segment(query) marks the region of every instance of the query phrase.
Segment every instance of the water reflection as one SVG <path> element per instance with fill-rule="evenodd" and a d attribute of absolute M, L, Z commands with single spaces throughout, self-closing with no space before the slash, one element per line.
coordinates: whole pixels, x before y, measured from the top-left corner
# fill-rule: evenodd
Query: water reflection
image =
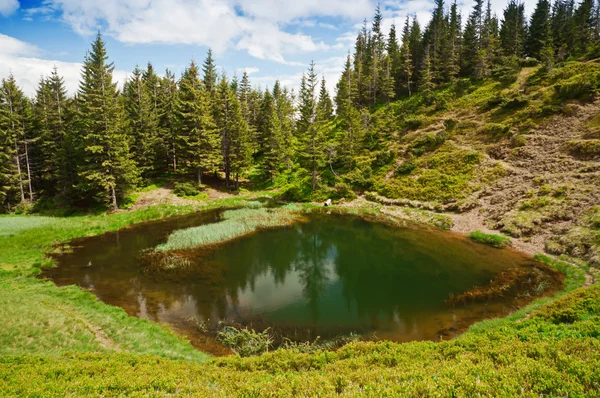
<path fill-rule="evenodd" d="M 162 242 L 173 230 L 218 220 L 219 212 L 209 212 L 126 229 L 117 233 L 81 240 L 74 252 L 60 257 L 59 266 L 45 274 L 61 285 L 73 283 L 92 290 L 102 301 L 123 307 L 129 314 L 167 323 L 184 332 L 201 348 L 216 353 L 223 349 L 198 330 L 198 321 L 215 326 L 222 320 L 244 324 L 259 329 L 269 327 L 286 336 L 299 339 L 327 338 L 351 332 L 365 334 L 376 333 L 377 337 L 401 341 L 450 337 L 474 322 L 487 316 L 504 314 L 523 302 L 509 297 L 488 304 L 473 304 L 457 309 L 448 308 L 445 301 L 451 293 L 457 294 L 486 283 L 502 269 L 530 266 L 532 260 L 511 250 L 499 250 L 476 244 L 456 235 L 415 228 L 394 228 L 353 217 L 314 215 L 305 223 L 282 229 L 268 231 L 235 241 L 209 253 L 202 251 L 195 260 L 200 268 L 197 276 L 181 281 L 167 281 L 145 276 L 140 271 L 139 252 Z"/>

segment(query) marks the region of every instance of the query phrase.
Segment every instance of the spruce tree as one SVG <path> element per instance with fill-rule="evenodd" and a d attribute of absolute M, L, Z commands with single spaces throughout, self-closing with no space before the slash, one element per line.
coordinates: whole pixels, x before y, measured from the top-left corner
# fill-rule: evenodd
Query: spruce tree
<path fill-rule="evenodd" d="M 159 89 L 157 94 L 158 110 L 159 115 L 158 124 L 159 134 L 161 138 L 165 166 L 168 170 L 177 171 L 177 166 L 178 154 L 179 132 L 177 124 L 178 120 L 176 110 L 178 95 L 177 83 L 172 72 L 167 69 L 164 76 L 157 84 Z"/>
<path fill-rule="evenodd" d="M 210 94 L 204 87 L 199 77 L 199 72 L 194 60 L 184 72 L 179 83 L 178 98 L 176 108 L 179 135 L 178 158 L 181 160 L 179 170 L 191 174 L 196 173 L 198 184 L 202 184 L 202 176 L 204 172 L 217 170 L 221 157 L 219 132 L 215 126 L 214 117 L 214 110 L 210 101 Z"/>
<path fill-rule="evenodd" d="M 217 83 L 217 79 L 218 79 L 216 67 L 212 54 L 212 50 L 209 49 L 205 60 L 202 68 L 203 72 L 202 80 L 204 85 L 205 90 L 208 92 L 211 103 L 214 103 L 214 97 L 216 93 Z"/>
<path fill-rule="evenodd" d="M 396 99 L 402 88 L 402 66 L 400 50 L 395 24 L 392 24 L 388 37 L 387 46 L 388 66 L 389 75 L 393 81 L 393 93 L 392 98 Z"/>
<path fill-rule="evenodd" d="M 7 106 L 8 110 L 8 123 L 9 133 L 14 146 L 14 161 L 16 165 L 16 172 L 21 202 L 32 201 L 34 196 L 32 182 L 31 164 L 29 154 L 31 141 L 33 137 L 32 130 L 32 120 L 31 105 L 29 101 L 25 96 L 22 90 L 18 86 L 12 74 L 8 78 L 2 81 L 2 88 Z"/>
<path fill-rule="evenodd" d="M 400 57 L 402 68 L 401 79 L 402 85 L 406 90 L 409 97 L 411 96 L 411 87 L 414 68 L 413 67 L 413 60 L 412 51 L 410 45 L 411 34 L 410 29 L 409 22 L 409 17 L 406 18 L 405 26 L 403 31 L 403 35 L 402 44 L 400 52 Z"/>
<path fill-rule="evenodd" d="M 516 1 L 518 0 L 510 0 L 504 11 L 503 18 L 500 30 L 500 41 L 501 51 L 504 56 L 510 56 L 521 57 L 524 52 L 524 46 L 527 33 L 524 4 Z"/>
<path fill-rule="evenodd" d="M 454 81 L 460 71 L 461 36 L 461 17 L 458 11 L 456 2 L 454 2 L 451 7 L 448 25 L 448 32 L 447 43 L 443 52 L 443 69 L 444 67 L 443 75 L 445 80 L 450 81 Z"/>
<path fill-rule="evenodd" d="M 302 76 L 299 97 L 299 118 L 298 122 L 299 154 L 301 165 L 311 172 L 312 190 L 316 190 L 318 181 L 317 174 L 319 168 L 322 162 L 323 131 L 320 129 L 321 125 L 316 123 L 317 113 L 317 100 L 316 95 L 317 77 L 314 68 L 314 63 L 311 63 L 307 73 Z"/>
<path fill-rule="evenodd" d="M 34 119 L 37 141 L 36 145 L 37 151 L 36 157 L 39 165 L 38 182 L 40 188 L 46 196 L 65 195 L 70 191 L 72 183 L 70 176 L 72 165 L 72 148 L 68 147 L 66 137 L 67 132 L 65 115 L 67 104 L 67 95 L 64 80 L 58 73 L 55 66 L 49 78 L 41 78 L 34 104 Z"/>
<path fill-rule="evenodd" d="M 528 56 L 539 59 L 540 58 L 540 54 L 543 48 L 550 43 L 551 34 L 550 27 L 550 0 L 538 0 L 530 21 L 526 44 L 526 52 Z"/>
<path fill-rule="evenodd" d="M 138 170 L 141 176 L 146 179 L 156 175 L 157 152 L 156 151 L 158 143 L 158 124 L 154 94 L 154 89 L 149 89 L 148 85 L 143 81 L 142 72 L 140 68 L 136 66 L 130 78 L 124 83 L 123 92 L 123 97 L 126 119 L 126 123 L 131 140 L 131 152 L 136 162 Z"/>
<path fill-rule="evenodd" d="M 272 183 L 274 176 L 278 175 L 281 157 L 281 126 L 274 99 L 270 91 L 266 90 L 262 99 L 259 117 L 259 128 L 262 134 L 262 146 L 259 155 L 259 167 L 263 175 Z"/>
<path fill-rule="evenodd" d="M 11 109 L 12 105 L 7 98 L 4 88 L 4 80 L 0 92 L 0 212 L 6 211 L 10 211 L 13 206 L 24 199 L 22 184 L 17 171 L 16 139 L 14 132 L 13 120 L 11 116 Z"/>
<path fill-rule="evenodd" d="M 114 210 L 118 209 L 118 201 L 136 181 L 137 175 L 134 162 L 131 158 L 123 118 L 123 110 L 119 101 L 119 94 L 113 76 L 114 64 L 108 61 L 105 45 L 99 32 L 90 50 L 86 56 L 83 64 L 82 79 L 79 86 L 77 101 L 78 112 L 77 119 L 77 127 L 81 140 L 79 151 L 80 161 L 78 168 L 79 181 L 78 188 L 85 195 L 102 203 L 109 204 Z"/>

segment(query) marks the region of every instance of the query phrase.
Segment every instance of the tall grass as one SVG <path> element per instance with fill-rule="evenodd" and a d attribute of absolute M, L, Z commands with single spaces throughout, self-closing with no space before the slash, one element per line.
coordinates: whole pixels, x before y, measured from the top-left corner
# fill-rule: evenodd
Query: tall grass
<path fill-rule="evenodd" d="M 481 243 L 497 248 L 502 248 L 506 247 L 510 245 L 511 241 L 510 239 L 500 235 L 492 234 L 487 234 L 481 231 L 477 230 L 477 231 L 472 232 L 467 236 L 471 239 L 477 242 Z"/>
<path fill-rule="evenodd" d="M 300 220 L 300 216 L 291 211 L 280 209 L 249 209 L 229 210 L 224 212 L 222 221 L 218 223 L 200 226 L 176 231 L 169 236 L 167 242 L 156 247 L 156 251 L 166 251 L 186 249 L 223 242 L 255 232 L 260 229 L 281 227 L 290 225 Z"/>

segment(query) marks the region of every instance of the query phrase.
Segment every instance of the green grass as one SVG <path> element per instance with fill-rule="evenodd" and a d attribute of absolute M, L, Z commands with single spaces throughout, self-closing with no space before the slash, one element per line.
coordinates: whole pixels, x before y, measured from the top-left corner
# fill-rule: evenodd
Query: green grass
<path fill-rule="evenodd" d="M 500 235 L 494 234 L 487 234 L 481 231 L 477 230 L 477 231 L 472 232 L 467 236 L 471 239 L 477 242 L 485 244 L 494 247 L 498 248 L 502 248 L 506 247 L 510 245 L 511 241 L 510 239 Z"/>
<path fill-rule="evenodd" d="M 299 219 L 298 215 L 293 212 L 283 209 L 239 209 L 225 211 L 223 215 L 223 221 L 217 223 L 190 228 L 176 231 L 169 236 L 167 242 L 156 247 L 156 251 L 166 251 L 186 249 L 212 244 L 220 243 L 255 232 L 259 229 L 272 228 L 286 226 L 290 225 Z"/>
<path fill-rule="evenodd" d="M 82 395 L 90 396 L 105 395 L 189 395 L 219 397 L 242 396 L 437 396 L 597 396 L 600 388 L 600 305 L 600 286 L 596 286 L 579 290 L 539 309 L 521 322 L 505 322 L 495 326 L 471 331 L 451 341 L 398 344 L 389 342 L 351 343 L 334 352 L 323 351 L 307 354 L 294 350 L 281 350 L 250 358 L 230 357 L 199 365 L 187 362 L 124 354 L 68 354 L 54 358 L 27 356 L 0 358 L 0 394 L 5 395 L 26 395 L 49 396 Z"/>

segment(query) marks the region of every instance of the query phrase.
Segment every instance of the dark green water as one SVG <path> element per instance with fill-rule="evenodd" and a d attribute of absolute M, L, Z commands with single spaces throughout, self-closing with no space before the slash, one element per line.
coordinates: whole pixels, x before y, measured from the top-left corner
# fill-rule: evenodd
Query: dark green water
<path fill-rule="evenodd" d="M 165 281 L 143 275 L 140 271 L 139 252 L 163 241 L 173 230 L 218 220 L 218 211 L 136 226 L 121 231 L 78 241 L 73 252 L 59 257 L 59 266 L 45 273 L 59 285 L 74 284 L 91 289 L 102 301 L 123 307 L 129 314 L 168 323 L 188 335 L 199 348 L 215 353 L 223 351 L 209 336 L 201 333 L 196 324 L 201 321 L 211 326 L 222 320 L 262 329 L 268 327 L 275 333 L 300 340 L 311 340 L 317 337 L 328 338 L 355 332 L 367 337 L 401 341 L 450 338 L 478 320 L 507 314 L 531 299 L 526 297 L 505 297 L 498 301 L 451 308 L 445 302 L 450 294 L 458 294 L 487 283 L 502 270 L 517 267 L 532 267 L 533 259 L 511 250 L 499 250 L 475 243 L 456 234 L 413 227 L 400 228 L 369 222 L 357 217 L 321 214 L 310 216 L 308 222 L 281 229 L 266 231 L 225 244 L 198 261 L 206 261 L 215 272 L 182 281 Z"/>

